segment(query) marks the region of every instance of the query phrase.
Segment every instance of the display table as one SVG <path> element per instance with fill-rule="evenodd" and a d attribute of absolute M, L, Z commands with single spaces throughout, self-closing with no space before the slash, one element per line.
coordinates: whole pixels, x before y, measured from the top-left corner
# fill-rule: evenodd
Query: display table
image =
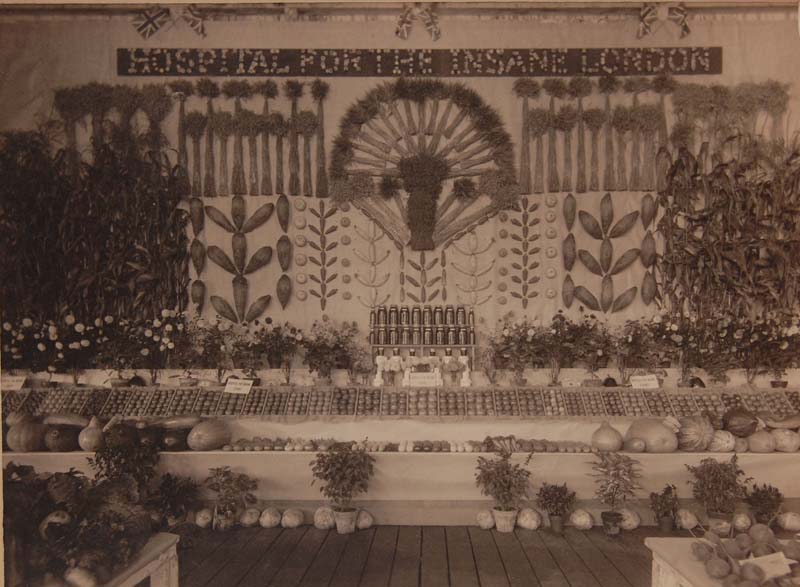
<path fill-rule="evenodd" d="M 146 579 L 150 579 L 148 585 L 152 587 L 179 587 L 179 573 L 177 547 L 179 536 L 167 533 L 160 533 L 153 536 L 133 560 L 128 567 L 119 573 L 108 582 L 105 587 L 134 587 Z"/>
<path fill-rule="evenodd" d="M 691 557 L 691 544 L 694 539 L 680 538 L 655 538 L 651 537 L 645 539 L 644 543 L 652 552 L 653 557 L 652 570 L 652 587 L 718 587 L 722 582 L 709 577 L 705 570 L 703 563 Z"/>

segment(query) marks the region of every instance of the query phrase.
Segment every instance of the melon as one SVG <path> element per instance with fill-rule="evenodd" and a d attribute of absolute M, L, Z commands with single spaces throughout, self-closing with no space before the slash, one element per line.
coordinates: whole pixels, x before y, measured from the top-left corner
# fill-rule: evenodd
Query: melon
<path fill-rule="evenodd" d="M 693 529 L 699 525 L 699 521 L 697 517 L 694 513 L 686 509 L 682 508 L 677 510 L 677 523 L 679 528 L 689 530 Z"/>
<path fill-rule="evenodd" d="M 314 527 L 321 530 L 329 530 L 335 527 L 336 524 L 333 509 L 327 506 L 322 506 L 315 511 L 314 516 Z"/>
<path fill-rule="evenodd" d="M 619 513 L 622 514 L 623 518 L 619 525 L 624 530 L 629 531 L 634 530 L 641 525 L 641 519 L 640 515 L 636 512 L 628 508 L 622 508 Z"/>
<path fill-rule="evenodd" d="M 296 528 L 302 525 L 304 521 L 304 516 L 301 510 L 294 508 L 288 508 L 283 514 L 281 521 L 281 526 L 285 528 Z"/>
<path fill-rule="evenodd" d="M 734 529 L 738 532 L 745 532 L 749 529 L 752 524 L 752 519 L 747 513 L 743 512 L 738 512 L 734 514 L 732 522 Z"/>
<path fill-rule="evenodd" d="M 785 512 L 778 515 L 777 520 L 778 526 L 784 530 L 795 532 L 800 532 L 800 513 L 794 512 Z"/>
<path fill-rule="evenodd" d="M 653 418 L 642 418 L 634 421 L 629 428 L 625 437 L 627 441 L 638 439 L 644 441 L 646 453 L 667 453 L 674 452 L 678 447 L 678 439 L 675 433 L 661 420 Z"/>
<path fill-rule="evenodd" d="M 263 510 L 260 516 L 259 521 L 260 526 L 266 528 L 272 528 L 280 525 L 282 517 L 281 512 L 276 508 L 270 507 Z"/>
<path fill-rule="evenodd" d="M 770 453 L 775 451 L 777 444 L 775 437 L 769 432 L 765 430 L 760 430 L 755 432 L 748 437 L 748 447 L 750 452 L 759 453 Z"/>
<path fill-rule="evenodd" d="M 775 438 L 776 444 L 776 450 L 779 452 L 797 452 L 800 447 L 800 434 L 788 429 L 775 429 L 769 433 Z"/>
<path fill-rule="evenodd" d="M 239 524 L 243 527 L 252 527 L 256 525 L 259 521 L 261 511 L 256 508 L 246 508 L 239 517 Z"/>
<path fill-rule="evenodd" d="M 681 428 L 678 434 L 679 446 L 680 450 L 695 452 L 703 451 L 707 450 L 714 437 L 714 429 L 709 420 L 703 416 L 691 416 L 680 419 Z"/>
<path fill-rule="evenodd" d="M 187 443 L 190 449 L 196 451 L 205 451 L 218 450 L 231 441 L 231 432 L 226 424 L 219 420 L 209 420 L 200 423 L 193 427 L 187 438 Z"/>
<path fill-rule="evenodd" d="M 33 452 L 43 450 L 45 429 L 43 425 L 28 419 L 23 419 L 11 426 L 6 435 L 6 443 L 12 452 Z"/>
<path fill-rule="evenodd" d="M 715 430 L 711 443 L 710 443 L 707 450 L 711 452 L 730 452 L 734 451 L 736 443 L 736 437 L 730 432 L 723 430 Z"/>
<path fill-rule="evenodd" d="M 569 520 L 571 525 L 580 530 L 588 530 L 592 528 L 594 524 L 594 520 L 591 514 L 586 509 L 576 509 L 571 514 Z"/>
<path fill-rule="evenodd" d="M 542 517 L 539 512 L 531 508 L 524 508 L 519 511 L 517 519 L 517 525 L 523 529 L 532 530 L 536 530 L 542 525 Z"/>
<path fill-rule="evenodd" d="M 48 450 L 52 452 L 72 452 L 79 448 L 78 440 L 79 432 L 76 428 L 65 426 L 50 426 L 45 433 L 45 444 Z"/>
<path fill-rule="evenodd" d="M 624 441 L 624 450 L 628 452 L 639 453 L 646 451 L 646 443 L 643 439 L 639 438 L 631 438 Z"/>

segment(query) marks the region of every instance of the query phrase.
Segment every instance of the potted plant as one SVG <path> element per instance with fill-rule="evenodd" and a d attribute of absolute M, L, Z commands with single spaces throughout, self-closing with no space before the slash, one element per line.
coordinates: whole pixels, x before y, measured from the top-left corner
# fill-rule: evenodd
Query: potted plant
<path fill-rule="evenodd" d="M 211 468 L 209 477 L 205 481 L 205 486 L 210 490 L 216 493 L 213 522 L 213 530 L 227 530 L 233 527 L 239 511 L 255 503 L 256 499 L 252 492 L 258 488 L 258 482 L 243 473 L 233 473 L 229 466 L 216 468 Z"/>
<path fill-rule="evenodd" d="M 573 323 L 575 352 L 575 359 L 584 365 L 591 378 L 583 381 L 582 385 L 600 387 L 602 383 L 597 374 L 599 369 L 607 365 L 613 344 L 612 338 L 606 326 L 599 321 L 594 314 L 586 315 L 584 314 L 580 322 Z"/>
<path fill-rule="evenodd" d="M 575 492 L 569 490 L 566 483 L 560 485 L 544 482 L 537 495 L 536 500 L 537 505 L 548 514 L 551 529 L 558 534 L 563 533 L 563 520 L 564 516 L 568 515 L 574 504 L 576 497 Z"/>
<path fill-rule="evenodd" d="M 289 384 L 291 373 L 291 366 L 293 358 L 303 341 L 303 335 L 301 330 L 291 325 L 287 322 L 283 324 L 274 324 L 271 318 L 266 318 L 264 324 L 255 330 L 255 346 L 258 351 L 264 354 L 271 369 L 283 369 L 286 383 Z"/>
<path fill-rule="evenodd" d="M 628 320 L 621 328 L 614 333 L 612 343 L 612 353 L 620 378 L 620 385 L 625 386 L 630 385 L 630 377 L 638 370 L 649 370 L 657 368 L 664 359 L 655 342 L 653 335 L 653 322 L 633 320 Z"/>
<path fill-rule="evenodd" d="M 583 341 L 586 334 L 586 327 L 581 322 L 574 322 L 565 315 L 561 309 L 552 319 L 550 326 L 542 328 L 539 343 L 541 350 L 540 356 L 544 357 L 549 370 L 549 386 L 560 386 L 559 376 L 562 368 L 571 366 L 581 355 L 582 349 L 586 346 Z"/>
<path fill-rule="evenodd" d="M 240 369 L 243 373 L 246 379 L 253 379 L 253 385 L 258 386 L 261 382 L 255 370 L 262 364 L 260 358 L 261 354 L 257 344 L 254 331 L 246 325 L 234 324 L 227 332 L 226 346 L 230 349 L 231 360 L 235 369 Z"/>
<path fill-rule="evenodd" d="M 770 524 L 779 513 L 784 499 L 782 493 L 774 486 L 767 484 L 760 486 L 754 484 L 746 499 L 749 506 L 757 523 Z"/>
<path fill-rule="evenodd" d="M 311 371 L 315 372 L 322 383 L 330 384 L 333 369 L 350 369 L 352 362 L 351 350 L 357 333 L 357 327 L 356 323 L 343 322 L 338 326 L 325 315 L 321 320 L 315 321 L 308 336 L 304 337 L 302 343 L 305 350 L 304 361 Z"/>
<path fill-rule="evenodd" d="M 670 532 L 674 527 L 674 523 L 679 505 L 677 494 L 677 488 L 671 484 L 667 484 L 661 492 L 650 492 L 650 498 L 651 508 L 662 532 Z"/>
<path fill-rule="evenodd" d="M 735 454 L 728 463 L 722 463 L 712 458 L 703 459 L 697 466 L 685 465 L 692 477 L 688 482 L 692 489 L 693 496 L 705 509 L 711 526 L 712 521 L 717 520 L 730 522 L 737 503 L 747 498 L 747 491 L 745 483 L 750 480 L 738 465 L 738 459 Z"/>
<path fill-rule="evenodd" d="M 115 320 L 111 315 L 104 318 L 103 337 L 98 345 L 98 351 L 96 359 L 97 365 L 107 368 L 112 376 L 108 381 L 111 387 L 128 386 L 130 377 L 125 377 L 125 372 L 133 370 L 139 357 L 138 351 L 134 337 L 134 327 L 129 320 L 123 318 Z"/>
<path fill-rule="evenodd" d="M 512 323 L 506 322 L 501 329 L 490 338 L 485 361 L 492 360 L 494 368 L 507 369 L 513 373 L 513 385 L 523 386 L 527 383 L 524 373 L 525 368 L 532 366 L 533 360 L 541 355 L 540 338 L 541 328 L 528 321 Z"/>
<path fill-rule="evenodd" d="M 442 370 L 449 375 L 450 384 L 455 387 L 459 386 L 461 376 L 466 367 L 463 363 L 458 360 L 459 359 L 451 354 L 445 358 L 442 366 Z"/>
<path fill-rule="evenodd" d="M 490 345 L 483 345 L 478 347 L 477 352 L 477 360 L 478 364 L 483 371 L 487 379 L 493 388 L 497 383 L 497 358 L 495 354 L 495 349 L 493 345 L 489 344 Z"/>
<path fill-rule="evenodd" d="M 637 480 L 640 476 L 639 462 L 625 455 L 615 452 L 600 452 L 591 467 L 595 472 L 592 476 L 596 477 L 597 488 L 596 495 L 603 504 L 610 506 L 611 510 L 600 512 L 606 534 L 610 536 L 618 535 L 620 531 L 619 525 L 622 520 L 622 515 L 618 510 L 619 506 L 624 504 L 628 498 L 634 497 L 636 491 L 640 486 Z"/>
<path fill-rule="evenodd" d="M 320 491 L 331 503 L 335 518 L 338 534 L 348 534 L 354 532 L 358 509 L 352 506 L 352 501 L 355 496 L 368 490 L 370 480 L 374 473 L 374 458 L 362 447 L 355 447 L 350 443 L 334 443 L 326 451 L 317 453 L 315 458 L 311 463 L 313 478 L 312 485 L 317 481 L 321 482 Z"/>
<path fill-rule="evenodd" d="M 354 341 L 351 351 L 352 362 L 348 373 L 351 384 L 356 385 L 360 384 L 365 385 L 369 382 L 370 377 L 374 371 L 375 367 L 370 349 L 364 344 L 360 344 Z"/>
<path fill-rule="evenodd" d="M 496 458 L 488 459 L 484 457 L 478 457 L 475 477 L 476 483 L 483 495 L 491 497 L 494 501 L 493 515 L 498 532 L 512 532 L 514 528 L 521 501 L 528 496 L 531 472 L 518 463 L 511 463 L 512 452 L 506 448 L 501 448 L 496 454 Z"/>
<path fill-rule="evenodd" d="M 230 351 L 226 343 L 225 328 L 218 317 L 207 319 L 199 318 L 190 323 L 190 335 L 195 344 L 195 349 L 203 362 L 202 366 L 216 369 L 216 377 L 218 385 L 223 385 L 225 373 L 232 363 L 230 356 Z"/>
<path fill-rule="evenodd" d="M 148 501 L 148 506 L 157 512 L 166 523 L 166 528 L 172 528 L 184 521 L 189 511 L 196 510 L 201 504 L 198 496 L 199 484 L 192 479 L 166 473 L 161 478 L 158 486 Z"/>

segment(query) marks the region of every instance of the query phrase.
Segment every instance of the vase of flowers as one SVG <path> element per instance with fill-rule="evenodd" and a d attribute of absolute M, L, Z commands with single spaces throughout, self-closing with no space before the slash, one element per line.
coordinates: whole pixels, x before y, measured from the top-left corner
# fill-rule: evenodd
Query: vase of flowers
<path fill-rule="evenodd" d="M 76 318 L 74 314 L 68 312 L 62 319 L 60 324 L 49 324 L 48 330 L 55 333 L 49 337 L 53 341 L 55 350 L 54 365 L 56 371 L 67 372 L 71 373 L 75 385 L 79 384 L 79 376 L 82 371 L 90 367 L 99 346 L 102 342 L 105 335 L 103 331 L 104 321 L 100 319 L 85 322 Z M 54 326 L 55 330 L 50 330 L 50 326 Z"/>
<path fill-rule="evenodd" d="M 302 345 L 305 350 L 304 362 L 322 383 L 330 383 L 333 369 L 350 369 L 352 364 L 352 354 L 353 342 L 357 335 L 357 324 L 344 322 L 338 325 L 331 320 L 326 315 L 321 320 L 315 321 L 309 334 L 303 338 Z"/>
<path fill-rule="evenodd" d="M 193 342 L 194 351 L 199 359 L 199 367 L 215 369 L 217 384 L 223 385 L 225 372 L 233 365 L 230 356 L 230 352 L 226 343 L 226 334 L 227 328 L 218 316 L 207 320 L 199 316 L 192 319 L 187 325 L 189 340 Z"/>
<path fill-rule="evenodd" d="M 369 383 L 369 379 L 375 369 L 371 352 L 369 347 L 365 344 L 354 341 L 351 351 L 351 365 L 348 374 L 351 385 L 365 385 Z"/>
<path fill-rule="evenodd" d="M 572 323 L 575 359 L 581 363 L 589 374 L 590 378 L 583 381 L 582 385 L 597 387 L 602 386 L 602 381 L 597 374 L 599 369 L 607 365 L 613 346 L 613 340 L 606 326 L 598 320 L 594 314 L 588 315 L 584 314 L 580 322 Z"/>
<path fill-rule="evenodd" d="M 466 368 L 464 364 L 457 359 L 459 358 L 449 354 L 445 359 L 442 366 L 443 372 L 447 374 L 449 378 L 449 382 L 451 386 L 456 387 L 460 385 L 460 379 L 462 374 Z"/>
<path fill-rule="evenodd" d="M 9 372 L 16 370 L 29 370 L 34 373 L 43 372 L 55 364 L 56 354 L 55 343 L 59 342 L 57 326 L 52 322 L 41 324 L 28 317 L 13 321 L 4 321 L 0 333 L 2 340 L 2 363 L 3 369 Z"/>
<path fill-rule="evenodd" d="M 653 322 L 641 320 L 629 320 L 614 333 L 612 339 L 612 355 L 620 376 L 620 385 L 629 387 L 631 375 L 638 370 L 648 371 L 657 368 L 665 358 L 657 348 L 653 334 Z"/>
<path fill-rule="evenodd" d="M 518 386 L 524 386 L 527 382 L 524 375 L 525 368 L 535 365 L 542 352 L 541 341 L 541 328 L 530 321 L 512 322 L 506 320 L 500 329 L 490 337 L 486 356 L 491 358 L 495 368 L 506 369 L 512 373 L 512 384 Z"/>
<path fill-rule="evenodd" d="M 282 324 L 275 324 L 271 318 L 267 318 L 263 325 L 259 325 L 255 330 L 255 347 L 257 351 L 266 356 L 270 369 L 279 369 L 283 371 L 286 385 L 290 384 L 292 361 L 304 340 L 302 331 L 286 322 Z"/>
<path fill-rule="evenodd" d="M 540 330 L 539 341 L 542 355 L 545 359 L 549 374 L 549 386 L 560 386 L 560 372 L 562 368 L 572 366 L 579 357 L 585 345 L 582 338 L 586 335 L 586 325 L 582 322 L 574 322 L 565 315 L 560 309 L 552 320 L 550 325 Z"/>

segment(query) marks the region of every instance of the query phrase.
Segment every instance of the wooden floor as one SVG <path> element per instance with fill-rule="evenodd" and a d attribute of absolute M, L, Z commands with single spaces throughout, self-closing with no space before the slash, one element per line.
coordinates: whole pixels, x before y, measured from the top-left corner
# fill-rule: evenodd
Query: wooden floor
<path fill-rule="evenodd" d="M 351 587 L 360 586 L 489 587 L 650 587 L 651 557 L 643 543 L 644 537 L 664 535 L 650 526 L 626 533 L 617 539 L 607 538 L 599 527 L 585 533 L 568 527 L 562 537 L 546 531 L 517 530 L 513 535 L 484 531 L 476 527 L 382 526 L 344 536 L 306 526 L 296 529 L 274 529 L 252 528 L 220 532 L 197 530 L 185 537 L 180 557 L 180 586 L 188 587 L 332 586 Z"/>

